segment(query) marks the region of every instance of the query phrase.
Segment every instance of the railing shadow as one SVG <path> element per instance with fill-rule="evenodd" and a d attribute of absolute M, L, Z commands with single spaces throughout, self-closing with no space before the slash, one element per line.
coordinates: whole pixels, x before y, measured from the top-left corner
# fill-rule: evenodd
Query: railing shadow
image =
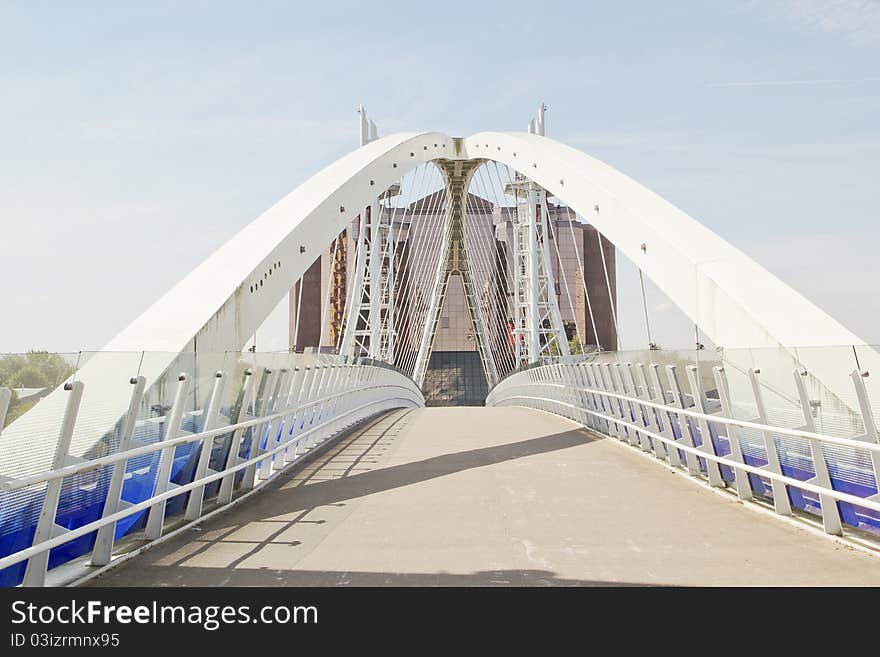
<path fill-rule="evenodd" d="M 290 568 L 243 568 L 242 564 L 268 547 L 299 546 L 299 541 L 284 540 L 283 535 L 299 524 L 324 524 L 310 513 L 320 508 L 346 506 L 350 501 L 465 471 L 575 447 L 602 439 L 577 429 L 505 444 L 451 453 L 402 464 L 356 472 L 354 468 L 369 462 L 377 449 L 384 449 L 393 433 L 405 428 L 410 420 L 410 413 L 402 413 L 380 428 L 381 418 L 367 428 L 341 440 L 326 456 L 326 463 L 334 463 L 334 458 L 343 453 L 351 462 L 337 463 L 342 471 L 335 479 L 309 482 L 323 466 L 315 469 L 294 486 L 287 485 L 310 465 L 306 463 L 267 487 L 265 491 L 231 513 L 224 514 L 206 525 L 203 533 L 188 532 L 137 557 L 137 571 L 125 567 L 109 572 L 93 582 L 97 585 L 172 585 L 176 582 L 187 585 L 260 585 L 317 586 L 349 585 L 360 586 L 469 586 L 607 585 L 619 583 L 559 579 L 553 572 L 536 570 L 483 571 L 456 575 L 440 573 L 377 573 L 315 572 L 296 570 L 294 559 Z M 205 567 L 198 565 L 199 555 L 219 548 L 230 552 L 222 567 Z M 268 535 L 240 540 L 232 535 L 254 523 L 272 527 Z M 368 437 L 362 449 L 353 453 L 349 448 L 356 441 Z"/>

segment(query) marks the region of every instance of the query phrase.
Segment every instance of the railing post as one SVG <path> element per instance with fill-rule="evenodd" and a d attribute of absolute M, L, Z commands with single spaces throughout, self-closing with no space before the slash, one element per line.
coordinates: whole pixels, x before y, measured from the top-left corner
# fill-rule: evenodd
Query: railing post
<path fill-rule="evenodd" d="M 863 373 L 853 369 L 851 376 L 854 386 L 863 421 L 865 432 L 859 439 L 874 443 L 880 442 L 877 427 L 867 393 L 863 378 L 867 373 Z M 879 492 L 872 498 L 880 499 L 880 456 L 873 452 L 871 454 L 872 464 L 875 481 L 875 486 Z"/>
<path fill-rule="evenodd" d="M 703 415 L 708 414 L 705 396 L 699 380 L 699 372 L 696 365 L 688 365 L 686 369 L 696 410 Z M 700 430 L 701 440 L 700 450 L 714 456 L 718 456 L 710 426 L 707 420 L 701 417 L 698 422 Z M 719 464 L 710 458 L 706 458 L 707 477 L 711 486 L 716 487 L 725 487 L 725 482 L 721 474 Z"/>
<path fill-rule="evenodd" d="M 189 385 L 189 380 L 185 374 L 180 374 L 178 378 L 178 384 L 171 410 L 166 418 L 163 443 L 179 436 L 184 406 Z M 157 471 L 156 482 L 153 493 L 154 496 L 164 494 L 174 485 L 170 481 L 175 447 L 169 447 L 161 450 Z M 148 540 L 154 540 L 161 537 L 167 500 L 161 500 L 150 507 L 144 536 Z"/>
<path fill-rule="evenodd" d="M 672 413 L 666 408 L 670 404 L 667 400 L 666 391 L 661 381 L 659 373 L 659 364 L 652 363 L 649 366 L 650 375 L 660 403 L 664 406 L 665 410 L 658 412 L 659 421 L 662 422 L 662 435 L 672 442 L 666 444 L 666 455 L 670 464 L 674 467 L 682 467 L 681 451 L 675 445 L 676 439 L 672 425 Z"/>
<path fill-rule="evenodd" d="M 343 364 L 339 366 L 339 376 L 337 388 L 338 395 L 334 398 L 331 413 L 333 420 L 331 431 L 334 434 L 344 429 L 344 423 L 346 421 L 339 417 L 345 412 L 345 403 L 350 384 L 349 380 L 350 374 L 350 369 L 348 365 Z"/>
<path fill-rule="evenodd" d="M 296 460 L 298 456 L 300 439 L 300 435 L 304 429 L 304 416 L 306 412 L 306 405 L 311 387 L 314 374 L 313 369 L 308 366 L 303 369 L 297 393 L 296 401 L 294 407 L 294 414 L 291 421 L 291 426 L 292 448 L 286 450 L 286 458 L 288 463 Z"/>
<path fill-rule="evenodd" d="M 553 386 L 553 397 L 557 403 L 557 409 L 556 413 L 566 418 L 570 418 L 570 410 L 565 405 L 570 391 L 565 387 L 560 388 Z M 564 366 L 555 363 L 552 367 L 550 379 L 552 383 L 565 386 Z"/>
<path fill-rule="evenodd" d="M 301 424 L 304 432 L 310 429 L 313 421 L 315 402 L 319 395 L 321 380 L 323 376 L 323 369 L 319 364 L 312 368 L 312 374 L 308 394 L 305 401 L 306 403 L 303 412 L 303 420 Z M 314 440 L 313 436 L 307 439 L 304 445 L 304 451 L 311 449 Z"/>
<path fill-rule="evenodd" d="M 328 373 L 328 366 L 317 366 L 316 369 L 313 388 L 310 397 L 310 407 L 307 426 L 308 429 L 316 429 L 316 424 L 321 398 L 325 389 Z M 313 431 L 308 439 L 308 445 L 307 449 L 312 449 L 319 443 L 319 431 Z"/>
<path fill-rule="evenodd" d="M 542 365 L 535 370 L 540 382 L 541 392 L 540 397 L 543 399 L 539 402 L 540 408 L 546 412 L 550 412 L 551 404 L 550 398 L 551 392 L 547 386 L 547 372 Z"/>
<path fill-rule="evenodd" d="M 205 413 L 201 431 L 205 432 L 216 428 L 219 423 L 220 409 L 222 402 L 225 385 L 225 380 L 222 372 L 218 371 L 215 375 L 213 387 Z M 210 458 L 214 443 L 214 438 L 206 438 L 201 441 L 198 461 L 193 476 L 193 482 L 203 478 L 208 474 Z M 202 512 L 204 493 L 204 484 L 190 491 L 184 516 L 187 521 L 191 521 L 200 517 Z"/>
<path fill-rule="evenodd" d="M 607 407 L 607 398 L 600 393 L 604 388 L 600 381 L 599 374 L 594 363 L 587 363 L 585 366 L 585 371 L 589 385 L 592 389 L 596 391 L 593 395 L 594 406 L 598 412 L 604 415 L 608 415 L 609 411 Z M 596 418 L 597 424 L 597 429 L 608 435 L 613 435 L 610 421 L 603 418 Z"/>
<path fill-rule="evenodd" d="M 651 389 L 651 385 L 646 374 L 644 364 L 640 362 L 637 365 L 637 369 L 643 389 L 642 398 L 649 402 L 658 403 Z M 663 429 L 659 421 L 658 411 L 652 407 L 644 407 L 644 411 L 646 419 L 646 426 L 656 434 L 663 435 Z M 653 448 L 653 452 L 656 458 L 661 459 L 665 459 L 667 454 L 663 442 L 651 437 L 650 442 Z"/>
<path fill-rule="evenodd" d="M 332 410 L 336 400 L 331 396 L 335 394 L 339 385 L 340 370 L 337 364 L 332 364 L 329 369 L 325 394 L 325 398 L 321 404 L 318 422 L 324 426 L 319 432 L 321 442 L 328 439 L 332 436 L 332 426 L 331 422 L 332 414 Z"/>
<path fill-rule="evenodd" d="M 258 418 L 263 418 L 268 415 L 270 407 L 270 400 L 279 372 L 270 368 L 265 367 L 257 390 L 254 415 Z M 265 450 L 262 446 L 263 430 L 267 428 L 267 421 L 262 421 L 253 426 L 251 437 L 251 447 L 248 455 L 248 459 L 256 458 L 263 454 Z M 252 490 L 256 484 L 256 475 L 258 467 L 263 461 L 256 461 L 245 468 L 241 484 L 241 490 Z"/>
<path fill-rule="evenodd" d="M 299 399 L 296 423 L 301 434 L 305 429 L 305 418 L 308 407 L 308 403 L 310 399 L 316 373 L 314 367 L 306 366 L 304 372 L 304 377 L 303 386 Z"/>
<path fill-rule="evenodd" d="M 129 380 L 134 387 L 132 393 L 128 410 L 120 428 L 118 451 L 122 453 L 132 448 L 134 444 L 133 436 L 140 406 L 143 400 L 146 383 L 145 377 L 139 376 Z M 128 461 L 124 460 L 114 463 L 102 514 L 103 519 L 117 512 L 127 504 L 121 500 L 121 495 Z M 110 563 L 115 537 L 116 523 L 111 523 L 102 527 L 97 531 L 95 543 L 91 558 L 91 565 L 102 566 Z"/>
<path fill-rule="evenodd" d="M 677 409 L 685 409 L 685 402 L 677 372 L 677 366 L 671 364 L 666 366 L 667 372 L 667 376 L 673 396 L 673 401 L 672 406 Z M 691 426 L 687 417 L 680 414 L 675 414 L 681 435 L 681 439 L 687 447 L 695 447 L 691 430 Z M 685 457 L 688 473 L 692 475 L 697 475 L 701 474 L 698 458 L 693 452 L 685 451 Z M 674 429 L 672 429 L 672 434 L 674 439 Z"/>
<path fill-rule="evenodd" d="M 814 465 L 815 476 L 808 481 L 815 483 L 823 488 L 832 489 L 832 485 L 826 462 L 823 445 L 821 441 L 808 438 L 812 458 Z M 842 521 L 836 501 L 832 496 L 819 494 L 824 531 L 833 535 L 843 535 Z M 795 368 L 793 374 L 804 418 L 803 430 L 816 434 L 816 427 L 811 408 L 809 397 L 803 380 L 807 373 Z"/>
<path fill-rule="evenodd" d="M 84 388 L 84 383 L 78 381 L 64 385 L 64 390 L 69 392 L 53 459 L 52 470 L 58 469 L 69 464 L 70 460 L 69 450 Z M 57 511 L 64 479 L 58 478 L 47 482 L 45 493 L 32 544 L 35 546 L 68 530 L 56 524 Z M 50 553 L 46 550 L 33 556 L 28 560 L 22 585 L 28 587 L 44 586 Z"/>
<path fill-rule="evenodd" d="M 586 396 L 579 366 L 575 364 L 568 365 L 568 377 L 570 382 L 572 402 L 575 407 L 573 411 L 576 415 L 576 421 L 580 424 L 585 427 L 589 426 L 589 415 L 586 410 L 587 403 Z"/>
<path fill-rule="evenodd" d="M 327 428 L 327 436 L 335 435 L 341 429 L 341 420 L 337 419 L 343 408 L 344 393 L 347 388 L 348 382 L 347 378 L 348 374 L 348 369 L 346 365 L 342 364 L 334 365 L 335 374 L 333 388 L 333 397 L 329 401 L 327 412 L 328 423 Z"/>
<path fill-rule="evenodd" d="M 611 392 L 620 395 L 625 394 L 623 387 L 623 383 L 620 379 L 620 363 L 615 363 L 606 365 L 608 369 L 608 380 L 611 385 Z M 632 422 L 632 413 L 627 410 L 628 405 L 624 400 L 616 396 L 613 400 L 617 408 L 617 417 L 624 422 L 628 423 Z M 623 433 L 622 440 L 632 445 L 638 444 L 638 440 L 631 429 L 625 424 L 621 423 L 620 428 Z"/>
<path fill-rule="evenodd" d="M 540 398 L 544 398 L 545 392 L 544 379 L 542 371 L 536 367 L 529 371 L 531 377 L 534 383 L 537 392 L 536 396 Z M 541 399 L 533 400 L 534 405 L 533 407 L 540 410 L 546 410 L 546 402 Z"/>
<path fill-rule="evenodd" d="M 622 365 L 618 362 L 610 369 L 613 389 L 617 393 L 628 397 L 629 395 L 622 373 Z M 635 422 L 635 414 L 631 404 L 628 400 L 618 399 L 621 415 L 621 419 L 626 423 L 630 424 Z M 629 444 L 633 446 L 639 446 L 639 433 L 628 426 L 624 425 L 623 427 L 627 437 L 626 439 Z"/>
<path fill-rule="evenodd" d="M 723 367 L 717 365 L 713 370 L 713 375 L 719 395 L 719 400 L 722 407 L 722 415 L 729 419 L 734 419 L 727 378 Z M 747 471 L 734 467 L 735 485 L 739 499 L 744 500 L 753 500 L 753 491 Z M 730 447 L 730 459 L 740 463 L 745 463 L 738 434 L 738 428 L 732 425 L 727 425 L 727 436 Z"/>
<path fill-rule="evenodd" d="M 632 389 L 632 397 L 639 399 L 643 399 L 643 392 L 639 392 L 639 387 L 634 374 L 634 368 L 632 363 L 626 363 L 625 369 L 627 376 L 628 384 Z M 638 415 L 641 425 L 646 429 L 650 430 L 645 407 L 640 404 L 636 403 L 631 405 L 634 415 Z M 642 432 L 638 432 L 639 443 L 643 451 L 650 452 L 652 449 L 650 437 Z"/>
<path fill-rule="evenodd" d="M 615 409 L 616 405 L 616 400 L 606 394 L 601 397 L 603 401 L 604 413 L 611 418 L 607 422 L 609 435 L 616 438 L 621 439 L 620 432 L 620 426 L 615 420 L 617 413 Z M 606 377 L 606 368 L 600 363 L 596 363 L 593 369 L 594 377 L 600 389 L 606 392 L 610 392 L 610 388 L 609 383 Z"/>
<path fill-rule="evenodd" d="M 609 363 L 597 364 L 597 371 L 601 378 L 601 383 L 603 390 L 614 393 L 613 382 Z M 613 418 L 619 419 L 622 415 L 618 399 L 606 395 L 608 414 Z M 627 439 L 622 434 L 623 428 L 618 422 L 613 422 L 612 435 L 621 440 Z"/>
<path fill-rule="evenodd" d="M 791 515 L 792 511 L 786 485 L 778 480 L 772 479 L 771 484 L 775 511 L 782 515 Z M 767 460 L 767 469 L 775 474 L 782 474 L 781 465 L 775 439 L 768 431 L 762 430 Z M 770 424 L 756 370 L 749 368 L 748 374 L 755 400 L 759 422 L 765 425 Z"/>
<path fill-rule="evenodd" d="M 282 400 L 282 391 L 286 388 L 290 372 L 288 368 L 282 368 L 274 380 L 273 391 L 268 408 L 267 414 L 274 414 L 279 413 L 285 401 Z M 266 451 L 270 451 L 280 445 L 281 438 L 280 434 L 283 429 L 283 418 L 279 417 L 268 422 L 266 442 Z M 282 456 L 278 453 L 273 456 L 269 456 L 259 462 L 258 475 L 261 480 L 265 480 L 270 477 L 273 469 L 273 463 L 280 462 Z"/>
<path fill-rule="evenodd" d="M 251 417 L 247 409 L 249 405 L 254 411 L 256 387 L 252 369 L 246 369 L 244 375 L 241 390 L 239 394 L 240 400 L 240 405 L 231 420 L 232 424 L 239 424 Z M 239 428 L 234 430 L 224 466 L 224 471 L 239 464 L 242 439 L 245 429 Z M 231 473 L 222 478 L 218 498 L 218 504 L 223 505 L 231 502 L 234 486 L 236 473 Z"/>
<path fill-rule="evenodd" d="M 560 388 L 555 386 L 560 384 L 565 386 L 565 379 L 562 366 L 557 364 L 551 365 L 549 382 L 555 384 L 552 388 L 552 397 L 556 402 L 556 413 L 564 417 L 569 418 L 570 411 L 565 405 L 569 390 L 564 387 Z"/>
<path fill-rule="evenodd" d="M 590 389 L 591 387 L 588 381 L 586 367 L 586 363 L 579 363 L 574 366 L 575 375 L 580 391 L 581 404 L 584 409 L 584 425 L 597 431 L 596 418 L 593 414 L 589 412 L 590 409 L 595 410 L 593 407 L 592 396 Z"/>
<path fill-rule="evenodd" d="M 303 369 L 296 367 L 293 371 L 291 378 L 291 385 L 288 394 L 286 405 L 289 412 L 285 417 L 284 429 L 287 434 L 283 441 L 289 446 L 281 453 L 281 458 L 275 460 L 275 465 L 276 469 L 280 469 L 295 459 L 295 436 L 299 419 L 299 402 L 302 390 L 305 373 Z M 293 457 L 290 457 L 291 447 L 293 448 Z"/>

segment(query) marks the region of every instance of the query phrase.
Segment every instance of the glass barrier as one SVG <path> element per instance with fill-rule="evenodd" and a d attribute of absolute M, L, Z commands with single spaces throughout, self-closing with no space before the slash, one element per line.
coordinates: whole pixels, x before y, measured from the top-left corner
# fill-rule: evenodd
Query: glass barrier
<path fill-rule="evenodd" d="M 14 394 L 0 437 L 0 476 L 15 479 L 51 470 L 58 464 L 55 453 L 70 395 L 63 384 L 81 381 L 84 387 L 68 451 L 74 459 L 93 459 L 119 452 L 124 420 L 131 404 L 135 377 L 146 378 L 145 392 L 137 405 L 133 437 L 137 444 L 154 444 L 166 439 L 167 420 L 180 385 L 184 385 L 181 431 L 196 433 L 204 429 L 205 413 L 215 385 L 221 386 L 218 409 L 220 426 L 235 423 L 243 401 L 243 383 L 249 370 L 261 413 L 268 412 L 268 399 L 277 389 L 279 397 L 289 392 L 280 388 L 282 371 L 345 362 L 333 354 L 316 354 L 229 352 L 222 353 L 96 352 L 57 354 L 33 353 L 0 355 L 0 387 L 9 387 Z M 101 518 L 113 469 L 110 465 L 64 478 L 55 522 L 71 530 Z M 46 483 L 0 494 L 0 557 L 31 546 L 46 489 Z M 121 500 L 133 504 L 149 499 L 156 487 L 160 451 L 127 460 Z M 181 485 L 192 482 L 201 449 L 195 442 L 175 447 L 170 482 Z M 91 550 L 96 536 L 94 532 L 50 551 L 49 569 Z M 212 444 L 209 467 L 219 471 L 227 465 L 232 433 L 217 435 Z M 144 527 L 147 511 L 142 511 L 116 523 L 116 539 Z M 247 458 L 258 439 L 265 449 L 269 431 L 265 427 L 259 437 L 249 428 L 243 436 L 238 456 Z M 0 587 L 20 583 L 26 562 L 0 571 Z M 189 493 L 170 499 L 165 517 L 184 513 Z M 216 482 L 205 487 L 205 505 L 217 495 L 220 483 Z M 240 483 L 243 473 L 237 473 L 235 484 Z"/>
<path fill-rule="evenodd" d="M 699 374 L 697 385 L 707 397 L 707 411 L 711 414 L 721 411 L 718 387 L 712 367 L 722 366 L 732 418 L 773 426 L 805 430 L 827 435 L 877 443 L 876 419 L 880 410 L 880 348 L 870 345 L 848 346 L 661 351 L 603 352 L 589 358 L 573 357 L 566 362 L 592 362 L 614 364 L 638 363 L 679 366 L 679 381 L 687 406 L 693 405 L 693 392 L 686 374 L 688 366 L 696 366 Z M 769 466 L 768 448 L 778 455 L 781 474 L 806 482 L 816 476 L 815 452 L 807 439 L 753 429 L 732 428 L 719 422 L 707 421 L 708 437 L 699 421 L 669 417 L 670 427 L 677 440 L 689 434 L 697 447 L 711 439 L 716 454 L 723 456 L 731 453 L 731 431 L 735 431 L 744 462 L 757 467 Z M 880 467 L 871 451 L 850 445 L 823 444 L 822 449 L 832 489 L 867 499 L 877 494 Z M 837 507 L 844 524 L 880 535 L 880 514 L 851 503 L 838 502 Z M 792 507 L 821 516 L 819 495 L 788 485 L 788 498 Z M 759 474 L 748 474 L 752 492 L 770 501 L 774 497 L 770 480 Z M 722 478 L 730 484 L 736 482 L 733 470 L 723 465 L 719 467 Z M 699 469 L 706 473 L 706 459 L 698 457 Z M 659 373 L 662 386 L 668 386 L 664 371 Z M 673 401 L 667 387 L 667 403 Z M 680 460 L 684 462 L 685 454 L 679 449 Z"/>

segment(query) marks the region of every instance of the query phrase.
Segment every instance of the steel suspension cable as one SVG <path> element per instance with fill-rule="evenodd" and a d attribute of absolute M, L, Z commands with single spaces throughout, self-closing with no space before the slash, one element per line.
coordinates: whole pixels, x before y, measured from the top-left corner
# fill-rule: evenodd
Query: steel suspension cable
<path fill-rule="evenodd" d="M 388 271 L 384 281 L 384 287 L 378 291 L 380 303 L 388 294 L 389 304 L 389 309 L 386 313 L 384 324 L 381 315 L 377 318 L 381 329 L 394 330 L 394 325 L 388 326 L 391 319 L 390 300 L 393 290 L 388 289 L 394 272 L 393 255 L 388 261 Z M 395 245 L 394 252 L 396 254 L 401 232 L 400 226 L 398 226 L 397 240 L 394 242 L 394 226 L 400 204 L 395 204 L 391 212 L 388 235 L 385 243 L 382 247 L 380 259 L 380 268 L 385 262 L 386 258 L 389 258 L 392 241 Z M 427 172 L 427 165 L 419 166 L 422 176 L 417 184 L 417 173 L 413 171 L 412 178 L 413 182 L 412 189 L 418 188 L 418 194 L 422 193 Z M 403 200 L 405 176 L 401 181 L 401 187 L 400 200 Z M 402 215 L 406 215 L 406 203 L 405 200 Z M 393 363 L 393 352 L 390 356 Z M 390 197 L 386 201 L 391 202 Z M 370 321 L 374 321 L 371 316 Z"/>
<path fill-rule="evenodd" d="M 430 267 L 423 267 L 419 279 L 421 284 L 427 287 L 428 295 L 420 299 L 420 303 L 413 315 L 415 329 L 421 328 L 426 332 L 428 316 L 431 310 L 431 301 L 434 291 L 439 283 L 439 276 L 443 275 L 440 269 L 441 259 L 444 255 L 442 247 L 435 250 L 436 257 L 430 261 Z M 448 234 L 451 229 L 451 225 L 448 219 L 449 206 L 448 189 L 444 186 L 442 209 L 440 220 L 434 222 L 435 228 L 429 239 L 428 244 L 433 244 L 437 242 L 436 238 L 439 236 L 441 245 L 446 242 Z M 414 370 L 415 360 L 417 356 L 417 350 L 413 350 L 410 355 L 410 364 Z M 420 340 L 421 334 L 414 334 L 414 339 Z M 425 259 L 426 266 L 429 261 Z M 442 312 L 442 307 L 437 309 Z M 434 275 L 430 274 L 433 269 Z"/>
<path fill-rule="evenodd" d="M 615 329 L 615 334 L 617 343 L 616 347 L 616 351 L 620 351 L 620 340 L 618 324 L 613 295 L 611 291 L 610 282 L 604 251 L 602 234 L 597 229 L 596 231 L 600 249 L 600 253 L 607 287 L 612 317 Z M 596 209 L 597 215 L 599 211 L 597 205 Z"/>
<path fill-rule="evenodd" d="M 493 275 L 493 279 L 496 289 L 496 297 L 498 301 L 495 320 L 498 326 L 502 327 L 502 332 L 497 336 L 501 341 L 502 347 L 501 351 L 508 357 L 508 365 L 515 369 L 515 362 L 516 358 L 511 345 L 505 341 L 503 331 L 509 328 L 507 324 L 507 300 L 500 283 L 500 276 Z M 478 184 L 487 198 L 494 198 L 494 203 L 501 213 L 506 205 L 502 205 L 499 199 L 498 191 L 491 179 L 491 174 L 487 163 L 484 171 L 478 171 L 480 175 L 477 179 Z M 506 275 L 506 268 L 498 250 L 494 232 L 494 222 L 491 238 L 493 249 L 492 265 L 496 272 Z"/>
<path fill-rule="evenodd" d="M 511 207 L 510 216 L 511 223 L 518 214 L 518 201 L 514 193 L 513 198 L 513 206 L 509 206 L 507 202 L 508 194 L 505 190 L 505 186 L 497 162 L 492 161 L 493 166 L 487 169 L 490 181 L 493 168 L 498 184 L 497 188 L 492 183 L 492 188 L 498 190 L 495 194 L 497 204 L 501 207 L 506 208 Z M 516 278 L 514 270 L 520 264 L 514 260 L 514 244 L 508 244 L 509 266 L 502 262 L 502 268 L 509 277 L 505 282 L 512 290 L 515 286 Z M 510 346 L 516 370 L 519 366 L 517 355 L 517 343 L 520 339 L 520 335 L 516 332 L 520 327 L 514 326 L 511 334 L 515 343 Z M 515 290 L 512 297 L 509 301 L 505 298 L 505 309 L 510 323 L 517 310 L 512 306 L 516 303 Z M 513 178 L 510 173 L 510 169 L 504 165 L 508 183 L 513 182 Z M 511 238 L 515 240 L 516 236 L 511 229 Z M 498 254 L 499 262 L 502 256 Z M 502 204 L 501 198 L 505 199 Z"/>
<path fill-rule="evenodd" d="M 419 223 L 421 230 L 418 235 L 413 234 L 412 238 L 408 237 L 408 261 L 416 266 L 410 267 L 407 281 L 406 294 L 401 293 L 404 297 L 401 315 L 407 318 L 405 329 L 405 342 L 400 343 L 407 348 L 401 349 L 400 366 L 404 371 L 409 371 L 414 357 L 413 347 L 416 339 L 415 330 L 416 322 L 415 317 L 418 307 L 418 296 L 421 286 L 422 271 L 429 265 L 429 258 L 425 258 L 423 253 L 425 244 L 431 241 L 434 232 L 430 220 L 438 204 L 442 203 L 441 193 L 437 192 L 432 192 L 430 197 L 421 194 L 414 202 L 414 211 L 419 210 L 421 219 Z M 436 184 L 435 180 L 438 176 L 442 179 L 439 168 L 434 164 L 428 190 L 434 188 Z"/>
<path fill-rule="evenodd" d="M 558 268 L 562 276 L 563 284 L 565 288 L 566 294 L 575 324 L 576 333 L 582 349 L 584 344 L 583 340 L 577 320 L 577 314 L 572 301 L 566 275 L 564 269 L 558 244 L 558 230 L 554 232 L 553 242 L 557 258 Z M 545 193 L 545 209 L 548 228 L 548 232 L 550 229 L 551 218 L 549 212 L 549 202 Z M 545 239 L 549 239 L 549 236 L 545 236 Z"/>
<path fill-rule="evenodd" d="M 649 348 L 653 349 L 655 345 L 652 339 L 649 320 L 643 273 L 640 267 L 639 269 L 639 274 L 641 289 L 644 313 L 645 317 L 646 331 L 648 340 Z"/>
<path fill-rule="evenodd" d="M 488 256 L 488 251 L 485 246 L 486 240 L 480 240 L 480 232 L 477 228 L 480 214 L 476 206 L 476 201 L 471 201 L 471 196 L 477 196 L 470 194 L 469 189 L 466 197 L 467 215 L 474 218 L 473 224 L 477 224 L 472 231 L 467 232 L 468 239 L 467 242 L 469 246 L 472 241 L 474 248 L 474 253 L 473 264 L 485 268 L 485 279 L 480 287 L 489 287 L 489 297 L 488 302 L 491 307 L 491 296 L 492 278 L 492 268 Z M 496 372 L 500 371 L 499 362 L 501 355 L 498 349 L 497 337 L 498 337 L 497 331 L 493 331 L 495 338 L 495 344 L 492 346 L 492 334 L 485 336 L 490 341 L 488 346 L 490 347 L 488 355 L 494 365 Z M 489 319 L 482 310 L 482 304 L 473 311 L 481 313 L 483 325 L 487 332 L 493 325 L 488 321 Z M 472 283 L 477 282 L 477 267 L 471 267 L 471 275 Z M 469 267 L 471 264 L 470 252 L 468 257 Z M 472 180 L 477 180 L 478 170 Z M 474 234 L 473 241 L 469 238 Z M 476 297 L 474 301 L 476 304 Z"/>
<path fill-rule="evenodd" d="M 585 279 L 583 267 L 583 260 L 581 259 L 573 227 L 573 222 L 569 221 L 569 225 L 572 241 L 574 245 L 578 267 L 578 271 L 581 277 L 585 298 L 594 335 L 598 347 L 601 351 L 601 345 L 599 339 L 588 290 Z M 586 351 L 587 345 L 585 341 L 582 345 L 582 351 Z"/>
<path fill-rule="evenodd" d="M 426 265 L 418 260 L 422 245 L 428 237 L 431 227 L 427 223 L 427 219 L 434 204 L 434 198 L 430 203 L 426 202 L 425 197 L 420 196 L 413 203 L 413 211 L 421 213 L 412 217 L 422 217 L 415 227 L 415 219 L 411 220 L 412 228 L 407 238 L 408 262 L 414 264 L 415 268 L 409 266 L 406 287 L 402 287 L 400 293 L 403 298 L 403 304 L 401 308 L 401 316 L 407 318 L 406 331 L 405 336 L 406 340 L 404 344 L 409 347 L 412 343 L 412 318 L 414 290 L 418 288 L 421 267 Z M 431 177 L 432 181 L 437 170 L 435 166 Z M 420 229 L 416 232 L 416 226 Z"/>
<path fill-rule="evenodd" d="M 412 315 L 413 319 L 413 348 L 410 352 L 409 365 L 414 374 L 415 363 L 422 335 L 427 329 L 427 321 L 432 310 L 431 301 L 435 290 L 439 282 L 438 276 L 444 275 L 441 271 L 442 264 L 441 260 L 446 255 L 441 248 L 434 248 L 435 258 L 424 260 L 425 265 L 419 273 L 419 289 L 428 293 L 420 296 L 416 301 Z M 440 247 L 446 242 L 448 234 L 451 228 L 448 219 L 449 204 L 448 190 L 444 184 L 444 188 L 438 214 L 436 206 L 431 208 L 431 216 L 439 216 L 439 220 L 434 221 L 434 228 L 427 242 L 427 246 L 436 245 L 438 238 Z M 442 304 L 442 300 L 438 299 L 438 303 Z M 441 306 L 437 311 L 442 312 Z"/>
<path fill-rule="evenodd" d="M 406 332 L 406 345 L 409 350 L 403 353 L 401 369 L 407 371 L 414 357 L 411 352 L 416 338 L 414 334 L 419 301 L 416 298 L 421 290 L 424 270 L 428 267 L 431 261 L 431 257 L 423 257 L 424 246 L 432 242 L 434 237 L 439 229 L 439 222 L 430 222 L 436 207 L 442 202 L 441 193 L 426 203 L 424 199 L 418 199 L 414 208 L 420 210 L 419 232 L 408 238 L 409 261 L 415 263 L 416 267 L 409 269 L 404 297 L 404 307 L 401 312 L 402 316 L 407 317 Z M 434 173 L 439 173 L 439 169 L 435 166 Z"/>

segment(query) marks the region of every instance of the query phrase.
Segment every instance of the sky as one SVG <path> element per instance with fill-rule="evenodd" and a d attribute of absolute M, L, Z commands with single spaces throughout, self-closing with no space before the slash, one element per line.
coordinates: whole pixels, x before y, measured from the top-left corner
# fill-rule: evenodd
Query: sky
<path fill-rule="evenodd" d="M 548 135 L 593 155 L 640 181 L 740 248 L 869 342 L 880 343 L 878 188 L 880 155 L 880 0 L 784 0 L 712 2 L 540 2 L 466 2 L 422 3 L 385 1 L 373 9 L 363 3 L 219 2 L 29 2 L 0 1 L 0 277 L 0 352 L 97 350 L 217 247 L 310 175 L 357 146 L 357 106 L 363 103 L 383 134 L 404 130 L 437 130 L 461 137 L 482 130 L 523 130 L 539 102 L 548 103 Z M 642 346 L 641 300 L 626 264 L 621 265 L 621 323 L 628 320 L 622 347 Z M 692 345 L 692 334 L 676 330 L 668 303 L 649 287 L 648 304 L 662 346 Z M 284 322 L 273 321 L 259 338 L 261 349 L 284 346 Z"/>

